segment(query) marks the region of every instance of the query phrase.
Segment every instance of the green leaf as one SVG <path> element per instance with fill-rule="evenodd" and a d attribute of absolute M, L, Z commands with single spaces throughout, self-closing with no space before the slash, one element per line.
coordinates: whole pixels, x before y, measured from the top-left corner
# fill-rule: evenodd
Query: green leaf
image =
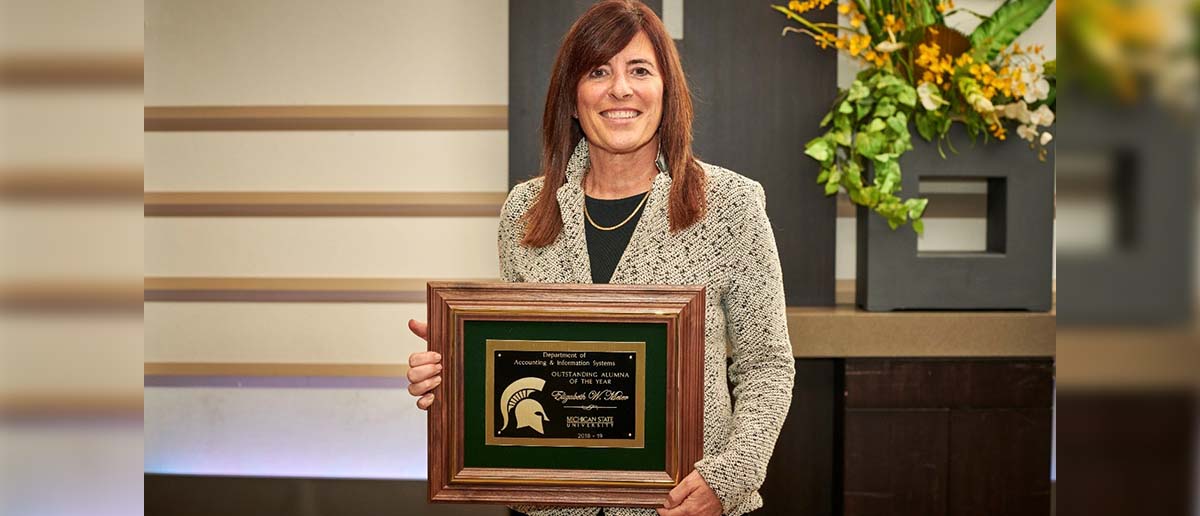
<path fill-rule="evenodd" d="M 874 104 L 873 100 L 869 98 L 858 101 L 855 105 L 855 109 L 856 119 L 860 120 L 870 113 Z"/>
<path fill-rule="evenodd" d="M 839 130 L 831 133 L 834 142 L 839 145 L 846 146 L 851 146 L 851 131 L 847 129 L 848 130 Z"/>
<path fill-rule="evenodd" d="M 1011 43 L 1041 17 L 1053 0 L 1007 0 L 986 20 L 981 23 L 970 35 L 971 46 L 975 49 L 985 51 L 985 60 L 990 62 L 1000 51 Z"/>
<path fill-rule="evenodd" d="M 866 126 L 865 130 L 869 133 L 876 133 L 883 130 L 886 126 L 885 122 L 879 118 L 873 118 L 870 123 Z"/>
<path fill-rule="evenodd" d="M 844 114 L 849 114 L 854 112 L 854 106 L 850 101 L 845 101 L 840 104 L 838 108 L 838 112 Z"/>
<path fill-rule="evenodd" d="M 826 196 L 836 194 L 838 190 L 838 184 L 831 182 L 826 184 L 824 190 Z"/>
<path fill-rule="evenodd" d="M 922 1 L 914 2 L 915 11 L 913 14 L 918 26 L 926 26 L 935 24 L 940 25 L 944 25 L 944 20 L 943 16 L 936 8 L 937 0 Z"/>
<path fill-rule="evenodd" d="M 805 154 L 822 163 L 826 162 L 831 156 L 831 151 L 827 142 L 820 137 L 809 142 L 805 149 Z"/>
<path fill-rule="evenodd" d="M 881 151 L 884 143 L 882 135 L 875 133 L 859 133 L 856 138 L 855 145 L 855 150 L 864 157 L 872 158 Z"/>
<path fill-rule="evenodd" d="M 923 220 L 917 219 L 912 220 L 912 229 L 919 235 L 923 235 L 924 229 Z"/>
<path fill-rule="evenodd" d="M 907 133 L 907 118 L 905 114 L 901 112 L 887 118 L 887 126 L 892 129 L 897 135 L 902 135 Z"/>
<path fill-rule="evenodd" d="M 865 24 L 869 33 L 874 41 L 880 41 L 886 36 L 881 26 L 879 17 L 872 7 L 868 0 L 854 0 L 856 6 L 859 12 L 865 16 Z"/>
<path fill-rule="evenodd" d="M 885 97 L 880 99 L 877 103 L 874 114 L 876 117 L 887 118 L 896 112 L 896 105 L 895 100 L 891 97 Z"/>
<path fill-rule="evenodd" d="M 906 85 L 906 86 L 897 93 L 897 101 L 906 106 L 910 107 L 914 107 L 917 101 L 917 97 L 915 89 Z"/>
<path fill-rule="evenodd" d="M 846 165 L 845 172 L 846 177 L 849 183 L 861 187 L 862 183 L 861 168 L 857 162 L 853 161 L 849 161 Z"/>
<path fill-rule="evenodd" d="M 822 169 L 817 178 L 816 183 L 825 183 L 829 177 L 830 171 L 827 169 Z"/>
<path fill-rule="evenodd" d="M 936 126 L 937 122 L 932 115 L 927 112 L 918 112 L 915 117 L 915 124 L 920 135 L 927 141 L 933 141 L 934 137 L 936 134 Z"/>
<path fill-rule="evenodd" d="M 826 115 L 825 116 L 821 121 L 819 125 L 819 127 L 824 127 L 828 124 L 829 124 L 833 117 L 833 113 L 832 111 Z"/>
<path fill-rule="evenodd" d="M 860 81 L 855 80 L 850 87 L 847 100 L 854 101 L 868 97 L 870 94 L 870 89 Z"/>

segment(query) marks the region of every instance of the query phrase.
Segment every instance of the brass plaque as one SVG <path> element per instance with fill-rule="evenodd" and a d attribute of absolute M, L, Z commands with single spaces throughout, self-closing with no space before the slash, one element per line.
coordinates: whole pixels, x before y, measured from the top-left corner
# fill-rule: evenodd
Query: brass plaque
<path fill-rule="evenodd" d="M 542 341 L 489 339 L 486 343 L 486 445 L 587 447 L 606 448 L 643 448 L 645 437 L 645 342 Z"/>

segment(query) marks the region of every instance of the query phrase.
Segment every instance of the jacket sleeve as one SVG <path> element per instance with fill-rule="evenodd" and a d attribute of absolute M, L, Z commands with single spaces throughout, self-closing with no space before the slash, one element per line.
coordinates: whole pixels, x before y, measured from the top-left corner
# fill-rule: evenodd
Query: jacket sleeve
<path fill-rule="evenodd" d="M 517 267 L 518 253 L 524 234 L 524 225 L 521 219 L 527 207 L 526 183 L 515 186 L 507 197 L 501 210 L 498 233 L 498 252 L 501 277 L 503 282 L 525 282 Z"/>
<path fill-rule="evenodd" d="M 788 331 L 781 266 L 773 233 L 765 209 L 765 195 L 760 184 L 753 182 L 733 198 L 731 212 L 736 219 L 730 224 L 738 236 L 738 242 L 729 248 L 730 280 L 723 302 L 726 318 L 727 339 L 732 348 L 732 362 L 727 372 L 733 387 L 732 432 L 721 454 L 706 456 L 694 466 L 720 499 L 726 513 L 734 514 L 763 483 L 775 443 L 790 406 L 795 370 Z"/>

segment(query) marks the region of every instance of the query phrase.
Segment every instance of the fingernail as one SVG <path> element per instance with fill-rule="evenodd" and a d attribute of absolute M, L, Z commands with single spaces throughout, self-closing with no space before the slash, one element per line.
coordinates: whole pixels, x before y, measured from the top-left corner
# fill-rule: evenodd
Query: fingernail
<path fill-rule="evenodd" d="M 435 376 L 435 380 L 434 384 L 440 384 L 442 380 L 442 378 L 441 376 L 437 376 L 436 378 Z"/>
<path fill-rule="evenodd" d="M 435 352 L 433 355 L 434 359 L 439 360 L 443 357 L 440 354 Z"/>

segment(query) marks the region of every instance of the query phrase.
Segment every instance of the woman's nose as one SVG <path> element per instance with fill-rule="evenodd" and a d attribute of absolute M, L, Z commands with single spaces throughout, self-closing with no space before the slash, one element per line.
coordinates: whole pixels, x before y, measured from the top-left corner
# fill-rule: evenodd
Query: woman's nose
<path fill-rule="evenodd" d="M 633 92 L 627 78 L 619 74 L 614 77 L 610 93 L 614 98 L 621 99 L 631 96 Z"/>

